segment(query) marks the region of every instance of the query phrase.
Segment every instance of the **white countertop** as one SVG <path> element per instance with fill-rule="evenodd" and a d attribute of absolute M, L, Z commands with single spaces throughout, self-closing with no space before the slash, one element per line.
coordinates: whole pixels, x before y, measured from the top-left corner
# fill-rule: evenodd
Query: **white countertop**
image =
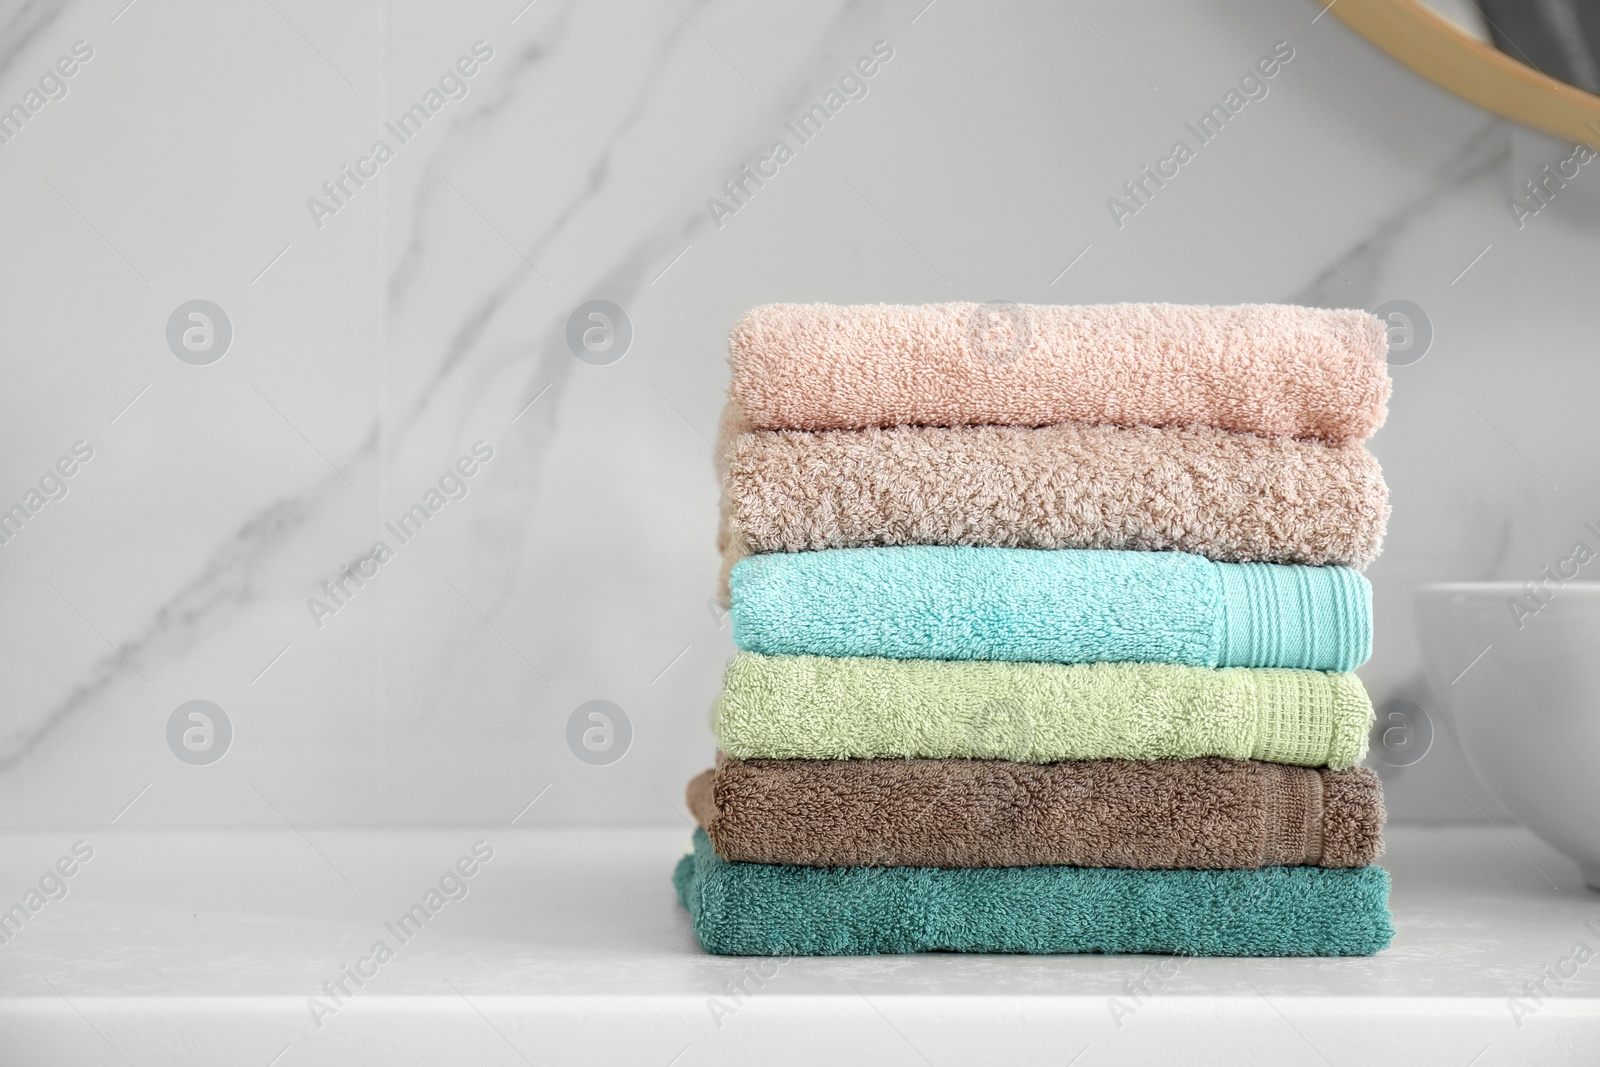
<path fill-rule="evenodd" d="M 0 1063 L 9 1064 L 361 1064 L 609 1062 L 683 1066 L 714 1063 L 813 1064 L 824 1058 L 892 1064 L 1144 1062 L 1540 1064 L 1600 1062 L 1600 958 L 1579 962 L 1600 950 L 1600 894 L 1584 888 L 1574 866 L 1521 830 L 1391 828 L 1388 853 L 1398 937 L 1375 959 L 1254 960 L 1084 956 L 1026 957 L 944 955 L 776 961 L 710 957 L 699 950 L 668 880 L 687 830 L 473 828 L 409 831 L 159 832 L 107 827 L 4 836 L 0 908 L 8 907 L 80 838 L 95 852 L 67 881 L 67 896 L 45 904 L 0 951 Z M 404 945 L 388 927 L 480 839 L 495 853 Z M 315 1025 L 308 999 L 383 939 L 396 950 L 353 995 Z M 1524 983 L 1577 967 L 1548 998 L 1512 1002 Z M 731 994 L 726 984 L 748 973 L 749 996 Z"/>

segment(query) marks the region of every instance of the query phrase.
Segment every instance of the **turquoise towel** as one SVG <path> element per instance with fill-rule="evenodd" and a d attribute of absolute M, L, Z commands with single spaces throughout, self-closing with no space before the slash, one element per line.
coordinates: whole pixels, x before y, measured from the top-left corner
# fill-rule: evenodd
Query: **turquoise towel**
<path fill-rule="evenodd" d="M 1252 870 L 1147 870 L 1057 867 L 939 869 L 907 867 L 807 867 L 728 862 L 717 857 L 703 830 L 694 831 L 694 854 L 679 861 L 673 881 L 703 947 L 711 953 L 733 955 L 854 955 L 932 951 L 1027 953 L 1154 953 L 1202 956 L 1366 956 L 1386 948 L 1394 934 L 1387 908 L 1389 877 L 1382 868 L 1271 867 Z"/>
<path fill-rule="evenodd" d="M 1371 588 L 1352 568 L 1217 562 L 1183 552 L 909 546 L 860 548 L 754 555 L 739 561 L 730 575 L 733 640 L 743 650 L 773 655 L 1076 663 L 1110 661 L 1172 663 L 1203 667 L 1265 667 L 1347 672 L 1366 662 L 1371 650 Z"/>

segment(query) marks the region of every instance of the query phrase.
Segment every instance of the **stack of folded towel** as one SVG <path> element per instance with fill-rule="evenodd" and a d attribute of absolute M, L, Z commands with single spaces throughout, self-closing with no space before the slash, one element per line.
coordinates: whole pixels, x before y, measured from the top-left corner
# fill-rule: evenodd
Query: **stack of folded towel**
<path fill-rule="evenodd" d="M 674 879 L 703 947 L 715 953 L 801 955 L 925 951 L 1177 953 L 1195 955 L 1359 955 L 1389 944 L 1388 875 L 1377 866 L 1384 810 L 1377 777 L 1360 766 L 1373 708 L 1353 671 L 1371 652 L 1370 588 L 1359 572 L 1377 553 L 1389 509 L 1380 469 L 1360 443 L 1382 423 L 1389 389 L 1384 325 L 1365 312 L 1274 306 L 1121 305 L 1089 307 L 950 304 L 918 307 L 775 305 L 748 313 L 731 333 L 732 387 L 722 435 L 724 576 L 736 646 L 716 712 L 718 765 L 690 783 L 687 800 L 700 828 Z"/>

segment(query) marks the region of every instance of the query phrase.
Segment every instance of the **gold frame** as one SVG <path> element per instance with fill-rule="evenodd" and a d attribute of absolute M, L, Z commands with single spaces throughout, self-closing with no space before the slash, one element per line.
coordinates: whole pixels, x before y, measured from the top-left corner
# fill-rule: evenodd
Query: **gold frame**
<path fill-rule="evenodd" d="M 1600 146 L 1600 97 L 1556 80 L 1468 36 L 1417 0 L 1319 0 L 1327 11 L 1414 72 L 1483 109 L 1569 141 Z"/>

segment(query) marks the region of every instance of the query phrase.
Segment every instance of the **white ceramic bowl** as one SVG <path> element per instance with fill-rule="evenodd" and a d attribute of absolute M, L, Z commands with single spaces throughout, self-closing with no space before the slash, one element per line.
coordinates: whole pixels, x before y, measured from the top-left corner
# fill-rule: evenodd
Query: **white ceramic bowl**
<path fill-rule="evenodd" d="M 1600 890 L 1600 582 L 1570 582 L 1556 589 L 1542 603 L 1528 598 L 1521 582 L 1427 584 L 1417 594 L 1417 623 L 1430 685 L 1472 767 L 1492 792 L 1526 827 L 1579 864 L 1589 887 Z"/>

